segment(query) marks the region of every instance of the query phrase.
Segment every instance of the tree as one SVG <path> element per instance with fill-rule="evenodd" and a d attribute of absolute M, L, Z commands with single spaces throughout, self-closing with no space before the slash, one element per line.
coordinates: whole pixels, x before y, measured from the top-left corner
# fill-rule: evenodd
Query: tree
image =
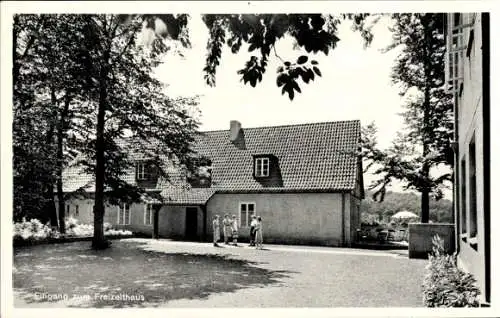
<path fill-rule="evenodd" d="M 138 44 L 138 37 L 149 18 L 142 16 L 125 18 L 117 15 L 88 15 L 82 17 L 83 21 L 81 48 L 77 53 L 80 57 L 88 77 L 84 89 L 95 94 L 93 101 L 87 105 L 87 114 L 93 114 L 95 120 L 89 119 L 86 127 L 82 126 L 79 135 L 79 148 L 85 156 L 78 161 L 95 177 L 94 231 L 92 247 L 96 249 L 106 248 L 110 244 L 104 239 L 103 223 L 105 199 L 112 202 L 127 202 L 139 200 L 144 191 L 139 187 L 128 183 L 122 179 L 123 174 L 134 165 L 134 160 L 129 154 L 133 152 L 141 153 L 155 161 L 159 167 L 164 159 L 169 159 L 183 171 L 189 171 L 199 163 L 199 158 L 190 148 L 199 122 L 190 117 L 185 106 L 194 104 L 195 100 L 186 98 L 175 100 L 170 99 L 165 95 L 163 85 L 152 76 L 152 71 L 169 48 L 160 38 L 155 38 L 149 48 Z M 183 30 L 177 29 L 177 35 Z"/>
<path fill-rule="evenodd" d="M 447 181 L 451 181 L 452 174 L 448 171 L 435 177 L 431 172 L 433 168 L 453 165 L 453 156 L 450 145 L 453 131 L 452 96 L 445 91 L 444 68 L 445 53 L 444 24 L 444 15 L 431 13 L 421 14 L 394 14 L 393 45 L 387 49 L 401 48 L 392 71 L 392 82 L 400 88 L 400 95 L 406 97 L 404 106 L 406 110 L 403 114 L 406 129 L 397 136 L 392 146 L 383 157 L 381 161 L 382 167 L 376 170 L 376 174 L 383 176 L 372 186 L 379 189 L 373 194 L 377 197 L 385 193 L 385 188 L 394 179 L 405 180 L 407 189 L 414 189 L 421 193 L 421 221 L 426 224 L 429 220 L 429 195 L 433 194 L 438 199 L 442 197 L 442 189 Z"/>
<path fill-rule="evenodd" d="M 53 108 L 50 104 L 50 99 L 44 98 L 45 79 L 40 61 L 43 61 L 43 57 L 38 57 L 36 50 L 44 33 L 50 22 L 44 17 L 36 15 L 14 15 L 13 34 L 13 109 L 14 113 L 13 130 L 13 148 L 14 158 L 13 162 L 14 180 L 14 220 L 19 220 L 23 217 L 32 218 L 37 218 L 44 222 L 50 220 L 53 226 L 57 226 L 57 220 L 53 196 L 54 174 L 54 149 L 52 141 L 54 133 Z"/>
<path fill-rule="evenodd" d="M 38 180 L 19 179 L 19 191 L 15 191 L 15 195 L 26 193 L 23 188 L 41 182 L 40 193 L 45 199 L 45 203 L 39 202 L 33 206 L 34 210 L 44 206 L 45 214 L 50 217 L 53 227 L 58 225 L 54 198 L 54 189 L 57 183 L 57 193 L 59 209 L 59 231 L 65 233 L 64 197 L 62 190 L 62 172 L 70 153 L 65 141 L 68 130 L 72 127 L 71 122 L 74 111 L 74 105 L 80 103 L 86 98 L 82 93 L 81 85 L 84 74 L 83 70 L 75 54 L 80 40 L 78 30 L 81 20 L 75 15 L 16 15 L 14 19 L 14 39 L 15 49 L 13 74 L 14 80 L 14 96 L 15 124 L 14 135 L 15 163 L 25 160 L 28 167 L 43 167 Z M 45 134 L 44 138 L 37 138 L 29 144 L 25 144 L 26 148 L 22 150 L 22 144 L 16 142 L 34 135 L 28 122 L 33 122 L 36 130 Z M 20 177 L 23 173 L 22 166 L 14 164 Z M 35 145 L 41 148 L 43 155 L 39 152 L 34 153 Z M 36 192 L 26 194 L 30 196 L 37 196 Z M 28 153 L 33 153 L 34 157 L 26 157 Z M 40 220 L 45 217 L 39 215 Z"/>
<path fill-rule="evenodd" d="M 323 14 L 204 14 L 202 18 L 209 31 L 206 64 L 203 70 L 206 83 L 210 86 L 216 86 L 216 72 L 220 63 L 223 47 L 227 46 L 233 54 L 238 54 L 243 45 L 247 43 L 249 52 L 255 52 L 245 64 L 243 68 L 236 72 L 241 75 L 241 81 L 254 87 L 261 81 L 267 69 L 269 58 L 273 55 L 281 61 L 282 65 L 277 70 L 276 83 L 283 93 L 287 93 L 291 101 L 295 97 L 295 92 L 300 93 L 299 81 L 307 84 L 322 76 L 319 64 L 313 57 L 320 52 L 327 55 L 335 48 L 339 39 L 337 35 L 337 26 L 343 20 L 350 20 L 353 24 L 353 30 L 359 32 L 367 45 L 371 43 L 373 36 L 370 31 L 372 24 L 366 22 L 367 14 L 343 14 L 338 16 Z M 189 45 L 188 34 L 188 20 L 186 15 L 147 15 L 148 26 L 161 35 L 175 39 L 179 39 L 183 44 Z M 284 61 L 276 51 L 275 45 L 287 36 L 293 38 L 295 49 L 304 51 L 294 61 Z M 161 27 L 156 21 L 163 21 Z M 174 36 L 169 35 L 173 32 Z"/>

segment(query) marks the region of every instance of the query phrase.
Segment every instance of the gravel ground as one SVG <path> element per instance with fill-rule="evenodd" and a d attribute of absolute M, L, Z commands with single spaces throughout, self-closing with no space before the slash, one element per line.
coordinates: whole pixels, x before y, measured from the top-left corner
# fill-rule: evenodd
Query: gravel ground
<path fill-rule="evenodd" d="M 247 246 L 218 248 L 206 243 L 175 242 L 167 240 L 125 239 L 113 242 L 113 248 L 97 255 L 88 249 L 88 244 L 78 243 L 63 244 L 15 249 L 14 266 L 14 294 L 16 307 L 236 307 L 240 308 L 271 307 L 422 307 L 421 288 L 426 261 L 409 259 L 403 251 L 379 251 L 338 248 L 267 245 L 265 250 L 256 250 Z M 61 294 L 76 293 L 92 295 L 89 299 L 51 301 L 34 297 L 34 293 Z M 98 295 L 112 292 L 116 294 L 142 295 L 143 301 L 104 299 Z M 77 265 L 72 269 L 68 264 Z"/>

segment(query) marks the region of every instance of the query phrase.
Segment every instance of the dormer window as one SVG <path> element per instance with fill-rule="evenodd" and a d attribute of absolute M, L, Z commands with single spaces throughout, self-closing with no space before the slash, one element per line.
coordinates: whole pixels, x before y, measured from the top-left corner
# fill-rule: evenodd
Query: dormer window
<path fill-rule="evenodd" d="M 145 161 L 141 161 L 136 163 L 136 177 L 138 181 L 149 181 L 154 180 L 154 179 L 156 175 L 156 166 L 151 162 Z"/>
<path fill-rule="evenodd" d="M 255 176 L 258 177 L 268 177 L 269 175 L 270 166 L 269 162 L 269 158 L 265 157 L 260 157 L 262 158 L 255 158 Z"/>
<path fill-rule="evenodd" d="M 137 163 L 137 179 L 140 180 L 148 180 L 150 176 L 147 170 L 148 170 L 147 167 L 146 163 L 142 162 L 138 162 L 140 163 Z"/>

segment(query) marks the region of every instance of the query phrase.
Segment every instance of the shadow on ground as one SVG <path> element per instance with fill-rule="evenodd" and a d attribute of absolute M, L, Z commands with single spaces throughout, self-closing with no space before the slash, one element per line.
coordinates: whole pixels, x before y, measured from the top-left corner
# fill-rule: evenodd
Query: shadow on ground
<path fill-rule="evenodd" d="M 60 306 L 79 307 L 153 307 L 165 302 L 178 299 L 203 299 L 214 293 L 234 292 L 239 289 L 253 287 L 263 287 L 273 284 L 277 284 L 292 272 L 284 271 L 273 271 L 257 267 L 258 263 L 233 258 L 229 255 L 206 254 L 166 253 L 144 250 L 139 242 L 114 242 L 111 249 L 100 251 L 90 250 L 88 242 L 84 242 L 16 248 L 14 252 L 14 266 L 13 275 L 14 289 L 26 303 L 33 305 L 60 300 L 58 297 L 69 297 Z"/>

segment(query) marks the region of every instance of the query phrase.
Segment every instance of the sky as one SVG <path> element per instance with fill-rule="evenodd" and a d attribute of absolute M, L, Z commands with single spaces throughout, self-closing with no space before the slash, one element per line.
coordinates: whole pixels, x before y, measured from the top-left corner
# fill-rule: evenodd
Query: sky
<path fill-rule="evenodd" d="M 387 21 L 380 21 L 374 29 L 375 39 L 370 48 L 364 49 L 362 40 L 359 34 L 352 31 L 350 22 L 342 23 L 337 36 L 341 39 L 336 48 L 327 56 L 320 52 L 315 58 L 319 63 L 323 75 L 310 84 L 299 83 L 303 92 L 290 101 L 287 95 L 281 95 L 281 89 L 276 86 L 276 69 L 282 63 L 271 53 L 268 68 L 261 83 L 254 88 L 241 82 L 237 71 L 243 67 L 245 62 L 251 54 L 243 47 L 238 54 L 232 54 L 229 49 L 224 50 L 220 66 L 217 71 L 216 87 L 210 87 L 205 84 L 202 71 L 205 62 L 208 31 L 199 16 L 192 16 L 190 23 L 190 38 L 193 45 L 191 49 L 185 51 L 184 58 L 169 54 L 164 63 L 157 69 L 157 76 L 168 85 L 167 91 L 171 96 L 200 94 L 201 130 L 228 129 L 230 120 L 239 120 L 243 127 L 252 127 L 342 120 L 359 119 L 363 125 L 374 121 L 379 129 L 378 138 L 381 146 L 388 146 L 397 130 L 402 128 L 402 119 L 397 113 L 401 111 L 401 102 L 397 88 L 392 86 L 389 75 L 396 52 L 382 53 L 378 50 L 385 47 L 391 42 L 391 35 L 387 28 Z M 285 39 L 276 46 L 277 53 L 285 60 L 295 61 L 303 52 L 294 50 L 291 39 Z"/>
<path fill-rule="evenodd" d="M 384 53 L 380 51 L 392 43 L 392 35 L 389 29 L 390 21 L 386 16 L 373 26 L 374 39 L 370 46 L 365 48 L 361 35 L 351 29 L 352 24 L 349 20 L 340 24 L 337 35 L 340 39 L 335 49 L 327 56 L 320 52 L 313 58 L 318 61 L 323 77 L 316 77 L 314 82 L 307 84 L 299 82 L 302 93 L 296 94 L 294 100 L 290 101 L 287 94 L 281 95 L 281 89 L 276 86 L 276 69 L 282 62 L 272 54 L 262 81 L 255 88 L 242 82 L 237 72 L 254 52 L 249 53 L 247 47 L 243 47 L 238 54 L 232 54 L 228 47 L 223 50 L 221 64 L 217 70 L 216 87 L 210 87 L 205 83 L 202 70 L 205 64 L 208 30 L 199 15 L 192 15 L 189 24 L 192 48 L 184 51 L 183 57 L 175 54 L 168 54 L 164 62 L 156 71 L 157 77 L 168 85 L 167 91 L 170 96 L 187 96 L 200 95 L 201 131 L 229 129 L 230 120 L 239 120 L 243 128 L 357 119 L 364 125 L 374 122 L 378 129 L 377 140 L 381 148 L 389 147 L 396 133 L 404 128 L 403 121 L 399 113 L 403 111 L 403 98 L 399 96 L 397 87 L 391 83 L 391 69 L 398 53 L 397 49 Z M 293 42 L 288 37 L 279 42 L 276 48 L 277 54 L 285 60 L 295 61 L 304 52 L 293 49 Z M 373 176 L 365 173 L 365 187 L 371 183 Z M 395 182 L 391 190 L 402 191 L 401 183 Z M 445 193 L 445 197 L 451 199 L 451 191 Z"/>

